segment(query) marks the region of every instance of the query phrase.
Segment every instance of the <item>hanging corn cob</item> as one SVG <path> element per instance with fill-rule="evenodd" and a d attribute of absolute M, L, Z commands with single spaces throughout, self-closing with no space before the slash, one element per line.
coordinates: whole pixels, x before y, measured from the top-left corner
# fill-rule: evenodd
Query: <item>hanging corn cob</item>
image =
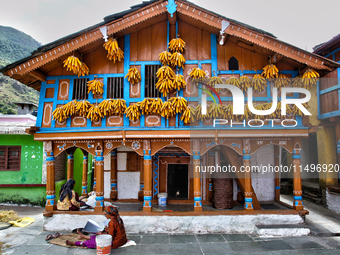
<path fill-rule="evenodd" d="M 250 110 L 247 103 L 246 105 L 245 103 L 244 110 L 244 118 L 247 120 L 252 118 L 253 116 L 253 114 Z"/>
<path fill-rule="evenodd" d="M 84 76 L 89 74 L 89 69 L 85 63 L 83 62 L 81 62 L 80 70 L 77 75 L 78 75 L 78 77 L 80 76 Z"/>
<path fill-rule="evenodd" d="M 119 62 L 123 60 L 124 58 L 124 53 L 119 47 L 118 50 L 113 54 L 108 54 L 107 57 L 108 59 L 113 61 L 114 64 L 116 61 L 120 61 Z"/>
<path fill-rule="evenodd" d="M 172 80 L 169 78 L 163 78 L 165 79 L 160 79 L 155 85 L 156 89 L 157 89 L 162 93 L 163 97 L 166 97 L 170 92 L 174 90 L 173 80 Z"/>
<path fill-rule="evenodd" d="M 190 106 L 186 108 L 183 112 L 181 116 L 181 121 L 185 121 L 183 122 L 187 124 L 189 123 L 193 123 L 195 120 L 195 109 L 192 107 Z"/>
<path fill-rule="evenodd" d="M 106 42 L 104 43 L 104 47 L 108 52 L 107 58 L 115 63 L 116 61 L 120 61 L 124 59 L 124 52 L 119 48 L 118 43 L 116 39 L 111 38 Z"/>
<path fill-rule="evenodd" d="M 81 100 L 83 101 L 78 101 L 76 106 L 76 110 L 77 114 L 78 114 L 83 117 L 86 117 L 87 115 L 88 110 L 92 107 L 92 103 L 91 105 L 88 101 L 84 100 Z"/>
<path fill-rule="evenodd" d="M 99 109 L 98 105 L 92 105 L 89 109 L 87 114 L 87 118 L 90 119 L 91 119 L 92 122 L 98 122 L 103 116 L 103 114 L 101 112 L 100 107 Z"/>
<path fill-rule="evenodd" d="M 171 67 L 167 66 L 163 66 L 158 69 L 156 74 L 158 79 L 160 80 L 168 78 L 172 80 L 175 78 L 175 74 L 173 70 L 172 71 Z"/>
<path fill-rule="evenodd" d="M 264 86 L 265 87 L 267 86 L 267 82 L 265 78 L 264 78 L 259 74 L 255 74 L 252 80 L 252 82 L 254 90 L 258 91 L 260 92 L 264 90 Z"/>
<path fill-rule="evenodd" d="M 151 109 L 153 110 L 151 110 L 153 114 L 161 114 L 161 110 L 163 105 L 163 101 L 159 98 L 155 98 L 152 102 Z"/>
<path fill-rule="evenodd" d="M 215 85 L 218 84 L 223 84 L 223 82 L 221 78 L 217 76 L 213 76 L 214 77 L 208 78 L 208 85 L 212 86 L 218 93 L 220 92 L 220 88 L 215 88 Z M 215 75 L 215 71 L 214 74 Z"/>
<path fill-rule="evenodd" d="M 123 116 L 125 111 L 127 107 L 126 106 L 126 101 L 123 99 L 116 99 L 114 100 L 112 105 L 114 110 L 113 111 L 111 114 L 115 114 L 121 116 L 121 117 Z"/>
<path fill-rule="evenodd" d="M 103 44 L 103 48 L 104 46 L 105 50 L 107 50 L 109 54 L 114 54 L 119 48 L 117 40 L 112 38 L 109 38 L 108 41 Z"/>
<path fill-rule="evenodd" d="M 168 66 L 163 66 L 159 68 L 156 74 L 159 80 L 158 81 L 155 85 L 155 86 L 163 95 L 165 98 L 171 91 L 175 90 L 175 88 L 173 82 L 175 75 L 174 71 Z"/>
<path fill-rule="evenodd" d="M 302 81 L 302 80 L 301 76 L 298 76 L 292 79 L 292 87 L 301 87 L 303 86 Z"/>
<path fill-rule="evenodd" d="M 265 78 L 267 79 L 276 78 L 278 77 L 278 74 L 279 72 L 277 68 L 274 64 L 270 64 L 266 66 L 262 69 L 264 70 L 261 75 Z"/>
<path fill-rule="evenodd" d="M 302 76 L 302 80 L 301 81 L 303 85 L 304 88 L 308 89 L 312 87 L 312 86 L 317 84 L 318 78 L 320 77 L 319 73 L 312 69 L 307 69 Z"/>
<path fill-rule="evenodd" d="M 76 108 L 77 102 L 78 101 L 74 100 L 69 102 L 63 106 L 64 111 L 67 117 L 71 117 L 72 116 L 76 113 Z"/>
<path fill-rule="evenodd" d="M 225 119 L 232 119 L 233 117 L 233 108 L 232 104 L 227 104 L 229 105 L 223 105 L 222 110 L 222 117 Z"/>
<path fill-rule="evenodd" d="M 284 74 L 280 74 L 276 80 L 275 81 L 275 87 L 279 88 L 280 90 L 283 87 L 288 87 L 290 84 L 289 78 L 285 75 Z"/>
<path fill-rule="evenodd" d="M 114 111 L 114 107 L 113 104 L 114 100 L 112 99 L 106 99 L 108 100 L 103 100 L 98 106 L 103 116 L 108 116 L 112 115 Z"/>
<path fill-rule="evenodd" d="M 141 81 L 141 77 L 139 72 L 137 68 L 130 68 L 128 71 L 127 75 L 124 77 L 127 78 L 130 83 L 133 84 L 137 83 Z"/>
<path fill-rule="evenodd" d="M 197 68 L 193 68 L 191 72 L 189 74 L 194 82 L 198 82 L 204 79 L 205 79 L 206 75 L 206 74 L 203 70 L 198 67 Z"/>
<path fill-rule="evenodd" d="M 184 57 L 181 53 L 177 52 L 174 52 L 171 57 L 170 60 L 171 66 L 180 68 L 184 68 L 184 65 L 186 61 Z"/>
<path fill-rule="evenodd" d="M 68 58 L 63 61 L 64 67 L 67 67 L 67 71 L 71 71 L 75 74 L 78 74 L 80 70 L 81 63 L 79 59 L 77 57 L 73 56 L 69 56 Z"/>
<path fill-rule="evenodd" d="M 175 77 L 173 81 L 173 88 L 174 90 L 178 90 L 186 88 L 187 84 L 185 80 L 183 75 L 179 74 L 175 75 Z"/>
<path fill-rule="evenodd" d="M 165 101 L 162 106 L 161 111 L 161 115 L 162 117 L 166 117 L 168 119 L 172 117 L 176 114 L 173 106 L 171 102 L 169 101 Z"/>
<path fill-rule="evenodd" d="M 227 82 L 225 83 L 230 84 L 236 86 L 239 88 L 240 88 L 240 79 L 238 77 L 232 76 L 227 80 Z"/>
<path fill-rule="evenodd" d="M 213 103 L 209 105 L 208 109 L 208 113 L 209 117 L 216 119 L 222 117 L 223 115 L 223 105 L 215 103 Z"/>
<path fill-rule="evenodd" d="M 140 111 L 140 107 L 139 103 L 135 103 L 131 105 L 125 110 L 126 117 L 128 117 L 130 121 L 135 121 L 139 119 L 141 115 Z"/>
<path fill-rule="evenodd" d="M 172 97 L 167 101 L 171 103 L 175 113 L 180 113 L 187 108 L 187 100 L 185 98 L 181 97 Z"/>
<path fill-rule="evenodd" d="M 197 105 L 197 107 L 195 109 L 195 115 L 197 120 L 199 120 L 203 121 L 204 119 L 209 117 L 208 113 L 208 111 L 206 115 L 202 115 L 202 109 L 201 105 Z"/>
<path fill-rule="evenodd" d="M 163 52 L 159 54 L 159 59 L 162 65 L 168 65 L 170 64 L 170 60 L 172 55 L 171 53 L 167 51 L 163 51 Z"/>
<path fill-rule="evenodd" d="M 59 106 L 61 107 L 58 107 L 53 111 L 52 116 L 53 114 L 53 119 L 59 122 L 60 123 L 67 119 L 68 118 L 66 114 L 63 106 Z"/>
<path fill-rule="evenodd" d="M 142 112 L 143 116 L 145 114 L 152 114 L 152 107 L 151 109 L 152 104 L 155 99 L 153 98 L 145 98 L 140 104 L 140 108 Z"/>
<path fill-rule="evenodd" d="M 89 94 L 91 90 L 94 95 L 100 94 L 103 94 L 104 90 L 103 89 L 104 85 L 100 80 L 96 79 L 94 80 L 88 81 L 87 84 L 88 91 L 86 92 Z"/>
<path fill-rule="evenodd" d="M 305 116 L 303 112 L 294 104 L 294 105 L 291 110 L 291 113 L 295 116 Z M 308 104 L 306 103 L 301 104 L 307 109 L 309 109 L 310 108 Z"/>
<path fill-rule="evenodd" d="M 251 88 L 252 83 L 251 79 L 248 77 L 244 75 L 243 74 L 240 78 L 240 87 L 242 91 L 246 91 L 250 86 Z"/>
<path fill-rule="evenodd" d="M 174 38 L 176 39 L 172 39 L 169 43 L 168 46 L 170 51 L 175 52 L 180 52 L 182 53 L 184 51 L 185 47 L 185 42 L 180 38 Z"/>
<path fill-rule="evenodd" d="M 63 61 L 64 67 L 67 67 L 67 71 L 71 71 L 75 74 L 79 76 L 83 76 L 88 75 L 89 71 L 89 70 L 85 63 L 81 62 L 77 57 L 73 56 L 69 56 L 68 58 Z"/>

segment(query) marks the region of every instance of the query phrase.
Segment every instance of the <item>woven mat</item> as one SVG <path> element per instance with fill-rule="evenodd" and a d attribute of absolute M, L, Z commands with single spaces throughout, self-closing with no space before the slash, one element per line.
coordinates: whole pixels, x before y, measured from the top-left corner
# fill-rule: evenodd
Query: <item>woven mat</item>
<path fill-rule="evenodd" d="M 46 242 L 53 244 L 58 245 L 65 247 L 72 248 L 88 248 L 86 247 L 80 246 L 76 246 L 66 245 L 66 240 L 73 241 L 84 241 L 87 239 L 79 239 L 79 235 L 77 234 L 66 234 L 56 238 L 52 239 Z"/>

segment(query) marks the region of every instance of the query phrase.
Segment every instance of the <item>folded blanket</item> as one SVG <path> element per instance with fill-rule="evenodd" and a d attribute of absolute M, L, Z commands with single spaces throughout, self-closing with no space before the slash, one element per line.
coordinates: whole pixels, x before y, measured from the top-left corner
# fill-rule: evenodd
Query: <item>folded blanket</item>
<path fill-rule="evenodd" d="M 26 227 L 32 223 L 35 222 L 35 219 L 30 217 L 25 217 L 16 221 L 9 221 L 10 224 L 12 224 L 12 226 L 21 227 Z"/>

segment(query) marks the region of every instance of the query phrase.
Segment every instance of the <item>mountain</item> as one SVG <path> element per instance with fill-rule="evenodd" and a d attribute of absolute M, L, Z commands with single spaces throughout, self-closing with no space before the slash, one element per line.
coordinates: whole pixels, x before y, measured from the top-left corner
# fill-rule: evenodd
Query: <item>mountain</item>
<path fill-rule="evenodd" d="M 0 26 L 0 68 L 30 55 L 31 52 L 38 48 L 41 44 L 35 40 L 30 36 L 18 30 L 11 27 Z M 38 103 L 39 97 L 39 92 L 17 81 L 5 76 L 0 73 L 0 113 L 7 114 L 15 114 L 18 107 L 10 102 L 17 101 L 26 102 L 30 101 L 31 102 Z"/>

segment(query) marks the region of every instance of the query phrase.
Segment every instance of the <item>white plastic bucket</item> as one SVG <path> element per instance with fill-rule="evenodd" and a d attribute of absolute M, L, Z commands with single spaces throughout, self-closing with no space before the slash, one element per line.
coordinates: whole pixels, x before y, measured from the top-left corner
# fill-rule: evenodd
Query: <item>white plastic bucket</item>
<path fill-rule="evenodd" d="M 112 236 L 110 235 L 106 235 L 107 234 L 103 235 L 99 235 L 96 237 L 96 241 L 97 255 L 106 255 L 111 254 Z"/>
<path fill-rule="evenodd" d="M 167 204 L 167 193 L 159 193 L 158 196 L 158 202 L 159 206 L 166 206 Z"/>

